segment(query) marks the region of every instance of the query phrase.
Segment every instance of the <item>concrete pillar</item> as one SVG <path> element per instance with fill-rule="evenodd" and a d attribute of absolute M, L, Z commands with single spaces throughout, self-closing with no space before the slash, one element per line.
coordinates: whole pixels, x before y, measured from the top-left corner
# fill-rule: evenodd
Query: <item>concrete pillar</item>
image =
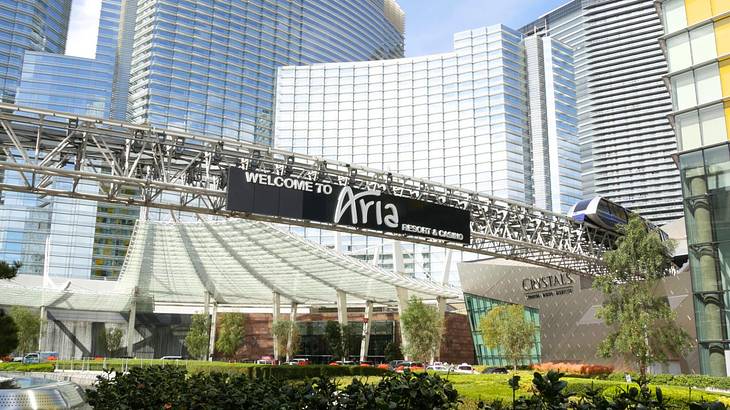
<path fill-rule="evenodd" d="M 204 313 L 206 317 L 208 317 L 210 312 L 210 292 L 209 294 L 206 290 L 204 293 L 204 306 L 203 313 Z"/>
<path fill-rule="evenodd" d="M 279 320 L 280 314 L 280 295 L 274 291 L 273 296 L 273 319 L 272 324 Z M 273 334 L 273 349 L 274 359 L 277 360 L 279 359 L 279 355 L 278 340 L 276 334 Z"/>
<path fill-rule="evenodd" d="M 444 268 L 442 279 L 442 283 L 443 285 L 447 285 L 449 284 L 451 265 L 452 255 L 453 251 L 449 249 L 446 254 L 446 258 Z"/>
<path fill-rule="evenodd" d="M 291 328 L 288 336 L 287 345 L 287 350 L 286 361 L 291 361 L 292 357 L 291 353 L 293 349 L 293 341 L 292 339 L 294 327 L 296 324 L 296 319 L 298 304 L 295 302 L 291 302 L 290 317 L 289 319 L 291 324 Z"/>
<path fill-rule="evenodd" d="M 345 292 L 341 290 L 337 290 L 337 301 L 338 321 L 342 327 L 348 324 L 347 309 L 347 296 Z"/>
<path fill-rule="evenodd" d="M 373 301 L 366 301 L 366 305 L 364 315 L 362 336 L 360 352 L 360 362 L 365 361 L 367 358 L 369 347 L 370 338 L 371 330 L 371 322 L 373 307 Z"/>
<path fill-rule="evenodd" d="M 393 263 L 393 269 L 395 273 L 404 273 L 404 264 L 402 250 L 400 241 L 393 241 L 392 257 Z"/>
<path fill-rule="evenodd" d="M 136 318 L 136 300 L 132 299 L 129 315 L 127 334 L 127 356 L 132 358 L 134 351 L 133 353 L 134 343 L 135 324 Z"/>
<path fill-rule="evenodd" d="M 404 331 L 402 316 L 408 304 L 408 290 L 400 287 L 396 287 L 397 294 L 398 300 L 398 309 L 400 330 L 401 340 L 401 350 L 404 354 L 404 359 L 409 360 L 408 354 L 406 356 L 405 350 L 408 344 L 407 337 Z"/>
<path fill-rule="evenodd" d="M 440 338 L 439 338 L 437 346 L 434 353 L 431 357 L 431 362 L 435 362 L 434 361 L 437 356 L 440 360 L 440 354 L 441 344 L 443 337 L 443 331 L 445 327 L 446 300 L 446 298 L 442 297 L 437 297 L 437 307 L 438 317 L 441 322 Z"/>
<path fill-rule="evenodd" d="M 210 337 L 209 339 L 208 360 L 212 362 L 215 348 L 216 334 L 217 312 L 217 302 L 214 301 L 212 305 L 212 314 L 210 328 L 209 333 Z"/>
<path fill-rule="evenodd" d="M 38 346 L 38 351 L 45 351 L 44 330 L 44 326 L 46 325 L 47 319 L 46 307 L 41 305 L 40 312 L 40 323 L 39 327 Z"/>
<path fill-rule="evenodd" d="M 339 253 L 342 252 L 342 248 L 341 233 L 339 232 L 335 232 L 335 251 Z"/>

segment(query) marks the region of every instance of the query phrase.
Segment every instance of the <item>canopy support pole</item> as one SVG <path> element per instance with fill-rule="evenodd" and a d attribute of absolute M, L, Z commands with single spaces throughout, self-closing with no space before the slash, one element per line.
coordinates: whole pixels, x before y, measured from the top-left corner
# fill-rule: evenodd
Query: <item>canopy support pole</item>
<path fill-rule="evenodd" d="M 273 318 L 272 325 L 279 320 L 281 306 L 280 305 L 281 301 L 280 300 L 280 294 L 276 292 L 273 292 Z M 274 360 L 279 361 L 279 352 L 278 339 L 275 333 L 272 332 L 273 340 L 273 348 Z"/>
<path fill-rule="evenodd" d="M 213 301 L 212 308 L 212 315 L 210 329 L 210 337 L 208 353 L 208 360 L 212 362 L 215 349 L 216 334 L 217 312 L 218 304 L 217 306 L 217 301 Z"/>
<path fill-rule="evenodd" d="M 298 304 L 295 302 L 291 302 L 290 314 L 290 318 L 289 318 L 291 326 L 288 336 L 287 343 L 287 348 L 286 361 L 288 362 L 292 359 L 293 345 L 293 340 L 294 326 L 296 326 L 296 320 Z"/>
<path fill-rule="evenodd" d="M 338 321 L 342 327 L 348 325 L 347 306 L 347 294 L 341 290 L 337 290 L 337 305 Z"/>
<path fill-rule="evenodd" d="M 398 302 L 399 323 L 401 340 L 401 350 L 404 355 L 404 359 L 409 360 L 409 358 L 405 352 L 407 345 L 407 337 L 404 331 L 403 320 L 402 321 L 403 314 L 408 304 L 408 290 L 401 287 L 396 287 Z M 403 274 L 404 270 L 404 264 L 402 250 L 400 241 L 393 241 L 392 257 L 394 274 Z"/>
<path fill-rule="evenodd" d="M 40 311 L 40 322 L 39 329 L 38 346 L 38 350 L 40 351 L 44 351 L 44 325 L 46 325 L 46 306 L 41 306 Z"/>
<path fill-rule="evenodd" d="M 134 349 L 133 340 L 133 336 L 135 331 L 136 311 L 136 300 L 133 298 L 131 302 L 128 324 L 127 335 L 127 356 L 132 358 L 133 354 L 133 347 Z"/>
<path fill-rule="evenodd" d="M 440 334 L 436 348 L 434 353 L 433 351 L 431 357 L 431 362 L 434 362 L 435 357 L 441 358 L 441 345 L 443 337 L 443 333 L 445 326 L 446 300 L 446 298 L 442 297 L 437 297 L 437 307 L 438 317 L 441 323 Z"/>
<path fill-rule="evenodd" d="M 450 277 L 449 279 L 451 268 L 451 263 L 453 250 L 449 249 L 446 254 L 446 258 L 442 279 L 442 284 L 444 285 L 448 285 Z"/>
<path fill-rule="evenodd" d="M 367 358 L 369 347 L 370 338 L 371 330 L 371 325 L 370 321 L 372 316 L 373 306 L 373 301 L 366 301 L 366 304 L 363 321 L 363 328 L 361 345 L 360 352 L 360 362 L 365 361 Z"/>

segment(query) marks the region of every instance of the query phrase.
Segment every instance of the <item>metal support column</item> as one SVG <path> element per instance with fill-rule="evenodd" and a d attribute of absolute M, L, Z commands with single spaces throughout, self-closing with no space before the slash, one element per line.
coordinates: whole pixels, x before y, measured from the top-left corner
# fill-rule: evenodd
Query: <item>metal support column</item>
<path fill-rule="evenodd" d="M 373 308 L 373 301 L 366 301 L 366 304 L 363 321 L 363 325 L 362 338 L 360 352 L 360 362 L 365 361 L 367 358 L 369 347 L 370 338 L 371 330 L 371 320 Z"/>
<path fill-rule="evenodd" d="M 399 322 L 401 341 L 401 350 L 404 355 L 404 359 L 409 360 L 409 357 L 406 355 L 405 350 L 408 344 L 407 337 L 404 331 L 402 316 L 408 304 L 408 290 L 400 287 L 396 287 L 398 300 L 398 306 Z"/>
<path fill-rule="evenodd" d="M 132 299 L 131 303 L 128 323 L 127 336 L 127 357 L 133 357 L 134 339 L 135 328 L 136 314 L 136 300 Z"/>
<path fill-rule="evenodd" d="M 44 327 L 47 323 L 46 310 L 46 306 L 41 306 L 40 311 L 40 322 L 39 326 L 38 347 L 38 351 L 44 351 L 44 345 L 45 347 L 44 338 Z"/>
<path fill-rule="evenodd" d="M 437 297 L 437 307 L 438 317 L 441 323 L 440 336 L 434 353 L 432 353 L 431 360 L 432 364 L 436 356 L 440 359 L 441 343 L 442 343 L 445 325 L 446 302 L 446 298 L 442 297 Z"/>
<path fill-rule="evenodd" d="M 451 267 L 452 253 L 454 252 L 451 250 L 447 250 L 446 254 L 446 258 L 444 268 L 442 279 L 442 284 L 444 285 L 448 285 L 449 283 Z"/>
<path fill-rule="evenodd" d="M 341 290 L 337 290 L 337 303 L 338 321 L 340 325 L 344 326 L 348 324 L 347 308 L 347 296 L 345 292 Z"/>
<path fill-rule="evenodd" d="M 210 328 L 209 332 L 210 336 L 209 343 L 208 356 L 208 360 L 211 361 L 213 360 L 213 356 L 215 349 L 216 334 L 217 312 L 217 303 L 215 300 L 212 305 L 212 312 Z"/>
<path fill-rule="evenodd" d="M 286 362 L 290 361 L 292 358 L 293 344 L 292 335 L 293 337 L 294 326 L 296 326 L 296 319 L 298 304 L 295 302 L 291 302 L 290 316 L 289 321 L 290 319 L 291 326 L 288 337 L 287 344 L 287 349 Z"/>
<path fill-rule="evenodd" d="M 273 316 L 272 325 L 279 320 L 280 312 L 280 295 L 274 291 L 273 296 Z M 272 331 L 273 341 L 273 349 L 274 359 L 278 361 L 279 357 L 279 353 L 278 340 L 277 336 Z"/>

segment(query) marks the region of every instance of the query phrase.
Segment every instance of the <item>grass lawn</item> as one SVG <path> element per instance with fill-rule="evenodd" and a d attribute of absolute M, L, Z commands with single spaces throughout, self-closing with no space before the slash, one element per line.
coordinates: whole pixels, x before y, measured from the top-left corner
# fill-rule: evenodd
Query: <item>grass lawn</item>
<path fill-rule="evenodd" d="M 464 408 L 475 408 L 474 404 L 481 399 L 488 403 L 501 399 L 506 403 L 511 403 L 512 397 L 512 392 L 508 384 L 511 375 L 492 374 L 488 375 L 441 374 L 442 377 L 448 377 L 461 396 L 465 403 Z M 730 396 L 708 393 L 692 389 L 690 401 L 690 388 L 678 386 L 659 385 L 665 397 L 670 399 L 670 403 L 676 408 L 687 409 L 687 402 L 703 399 L 710 401 L 718 400 L 730 406 Z M 627 383 L 603 380 L 569 377 L 561 379 L 568 382 L 568 391 L 575 393 L 582 393 L 593 387 L 603 389 L 606 397 L 612 397 L 617 387 L 625 388 Z M 521 376 L 520 389 L 517 393 L 517 397 L 530 395 L 531 382 L 533 373 L 529 371 L 516 372 Z M 350 382 L 351 378 L 338 378 L 338 383 L 345 384 Z M 371 383 L 377 382 L 378 377 L 371 377 L 366 380 Z M 652 385 L 652 390 L 657 386 Z"/>

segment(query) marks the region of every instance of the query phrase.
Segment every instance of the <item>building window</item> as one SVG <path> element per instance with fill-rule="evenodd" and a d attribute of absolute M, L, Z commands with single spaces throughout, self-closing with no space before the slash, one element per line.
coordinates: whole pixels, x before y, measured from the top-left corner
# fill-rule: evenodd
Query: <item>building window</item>
<path fill-rule="evenodd" d="M 663 3 L 664 20 L 666 33 L 672 33 L 687 27 L 687 23 L 684 0 L 668 0 Z"/>

